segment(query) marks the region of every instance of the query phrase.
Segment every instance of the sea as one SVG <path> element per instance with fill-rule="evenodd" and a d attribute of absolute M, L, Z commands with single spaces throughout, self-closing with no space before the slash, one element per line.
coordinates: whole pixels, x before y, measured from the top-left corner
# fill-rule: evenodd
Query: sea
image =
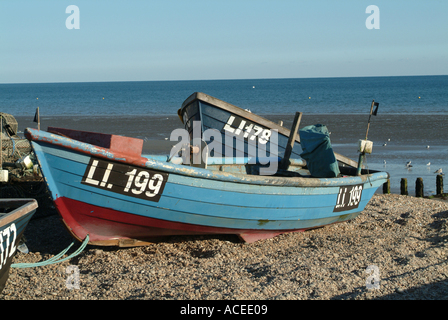
<path fill-rule="evenodd" d="M 43 130 L 48 126 L 65 126 L 75 129 L 127 135 L 153 141 L 167 141 L 172 130 L 183 127 L 177 115 L 177 111 L 185 100 L 194 92 L 202 92 L 277 122 L 281 119 L 286 127 L 290 128 L 295 112 L 303 112 L 301 126 L 318 123 L 326 125 L 331 133 L 330 137 L 334 151 L 358 161 L 358 140 L 367 138 L 373 142 L 373 152 L 366 157 L 367 169 L 387 171 L 390 175 L 392 193 L 400 193 L 400 182 L 402 178 L 407 178 L 409 195 L 415 194 L 415 180 L 423 177 L 425 195 L 436 194 L 436 171 L 440 168 L 448 173 L 448 76 L 399 76 L 394 77 L 365 77 L 273 79 L 219 80 L 111 82 L 42 83 L 22 84 L 0 84 L 0 112 L 11 114 L 17 119 L 21 133 L 27 126 L 36 127 L 34 117 L 38 108 Z M 371 101 L 379 102 L 377 116 L 370 116 Z M 410 161 L 412 166 L 405 166 Z"/>

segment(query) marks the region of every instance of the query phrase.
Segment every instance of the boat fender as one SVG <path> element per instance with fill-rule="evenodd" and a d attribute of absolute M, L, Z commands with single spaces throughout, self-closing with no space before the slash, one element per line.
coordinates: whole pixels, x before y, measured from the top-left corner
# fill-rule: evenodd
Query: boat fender
<path fill-rule="evenodd" d="M 182 157 L 174 156 L 173 156 L 168 162 L 179 165 L 183 163 Z"/>

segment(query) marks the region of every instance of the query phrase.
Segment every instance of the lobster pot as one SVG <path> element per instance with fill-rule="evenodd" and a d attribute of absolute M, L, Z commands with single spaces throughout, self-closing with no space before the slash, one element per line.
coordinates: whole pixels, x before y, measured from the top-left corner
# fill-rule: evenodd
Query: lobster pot
<path fill-rule="evenodd" d="M 6 135 L 11 137 L 16 135 L 18 131 L 18 123 L 14 117 L 15 116 L 13 116 L 9 114 L 0 112 L 0 117 L 2 120 L 2 133 L 6 134 Z"/>
<path fill-rule="evenodd" d="M 31 153 L 32 149 L 30 143 L 27 139 L 22 139 L 14 137 L 6 137 L 6 135 L 2 134 L 2 162 L 14 162 L 23 156 Z"/>
<path fill-rule="evenodd" d="M 1 150 L 2 162 L 14 162 L 23 156 L 31 153 L 32 149 L 31 148 L 30 142 L 26 139 L 21 138 L 16 135 L 18 130 L 18 124 L 16 120 L 12 115 L 0 112 L 0 119 L 2 120 L 1 133 L 1 141 L 2 139 Z"/>

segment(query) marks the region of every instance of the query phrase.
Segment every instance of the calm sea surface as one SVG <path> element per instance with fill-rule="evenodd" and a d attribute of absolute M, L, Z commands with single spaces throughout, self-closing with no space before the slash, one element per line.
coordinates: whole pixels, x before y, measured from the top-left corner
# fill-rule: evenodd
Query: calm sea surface
<path fill-rule="evenodd" d="M 368 168 L 388 171 L 391 175 L 392 191 L 399 193 L 400 178 L 408 178 L 409 192 L 413 195 L 416 177 L 423 177 L 425 184 L 425 194 L 435 193 L 435 170 L 442 168 L 448 173 L 448 76 L 415 76 L 408 77 L 313 78 L 309 79 L 273 79 L 182 81 L 114 82 L 88 83 L 10 84 L 0 84 L 0 112 L 12 114 L 18 119 L 20 131 L 26 126 L 37 126 L 31 122 L 38 106 L 44 129 L 48 126 L 57 126 L 61 122 L 72 121 L 72 128 L 87 129 L 81 126 L 89 118 L 95 118 L 95 127 L 88 130 L 95 131 L 122 134 L 151 139 L 166 139 L 173 128 L 181 128 L 182 125 L 176 115 L 178 109 L 186 98 L 196 91 L 205 93 L 273 120 L 282 119 L 288 128 L 296 111 L 303 111 L 302 125 L 321 123 L 326 125 L 332 133 L 331 138 L 335 151 L 357 160 L 356 146 L 358 139 L 365 138 L 371 103 L 373 99 L 380 104 L 377 117 L 372 117 L 368 138 L 374 142 L 373 154 L 367 157 Z M 409 170 L 405 166 L 406 161 L 412 161 L 413 167 Z M 161 125 L 161 118 L 166 122 Z"/>

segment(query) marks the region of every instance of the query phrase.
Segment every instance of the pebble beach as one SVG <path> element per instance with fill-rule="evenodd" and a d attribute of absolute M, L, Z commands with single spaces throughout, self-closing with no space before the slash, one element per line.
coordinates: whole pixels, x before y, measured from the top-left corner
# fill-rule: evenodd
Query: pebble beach
<path fill-rule="evenodd" d="M 5 288 L 0 296 L 1 300 L 252 300 L 448 300 L 448 203 L 444 201 L 391 194 L 375 194 L 365 209 L 356 219 L 304 232 L 286 234 L 270 239 L 248 244 L 243 243 L 235 236 L 180 236 L 167 238 L 160 242 L 143 247 L 125 248 L 88 246 L 76 257 L 58 264 L 23 269 L 11 268 L 10 277 Z M 13 263 L 33 263 L 46 260 L 56 255 L 74 241 L 64 227 L 57 214 L 48 214 L 32 219 L 24 235 L 30 252 L 26 254 L 17 251 Z M 70 272 L 74 267 L 78 272 L 78 287 L 71 281 L 75 273 Z M 73 253 L 81 244 L 76 242 L 67 254 Z"/>
<path fill-rule="evenodd" d="M 448 202 L 444 200 L 420 198 L 395 194 L 382 195 L 380 188 L 362 213 L 354 220 L 304 232 L 292 233 L 249 244 L 242 243 L 237 236 L 185 236 L 169 237 L 157 243 L 142 247 L 126 248 L 87 246 L 78 256 L 58 264 L 21 269 L 12 267 L 6 287 L 0 295 L 0 300 L 158 300 L 194 301 L 215 300 L 225 301 L 244 300 L 267 301 L 278 300 L 448 300 Z M 135 118 L 80 119 L 74 118 L 43 119 L 43 129 L 49 125 L 87 130 L 95 124 L 123 130 L 115 133 L 144 139 L 144 149 L 165 155 L 170 148 L 169 132 L 178 127 L 175 117 L 164 118 L 141 118 L 136 122 Z M 12 263 L 34 263 L 48 260 L 61 252 L 74 241 L 63 225 L 50 201 L 41 201 L 42 205 L 26 229 L 25 238 L 30 252 L 25 254 L 18 251 Z M 148 123 L 158 127 L 150 132 L 159 132 L 159 136 L 137 136 Z M 81 244 L 76 241 L 67 254 L 73 253 Z M 78 285 L 74 287 L 71 281 L 77 271 Z M 345 147 L 340 152 L 346 155 L 352 149 Z M 346 144 L 335 139 L 337 144 Z M 23 120 L 19 122 L 31 126 Z"/>

